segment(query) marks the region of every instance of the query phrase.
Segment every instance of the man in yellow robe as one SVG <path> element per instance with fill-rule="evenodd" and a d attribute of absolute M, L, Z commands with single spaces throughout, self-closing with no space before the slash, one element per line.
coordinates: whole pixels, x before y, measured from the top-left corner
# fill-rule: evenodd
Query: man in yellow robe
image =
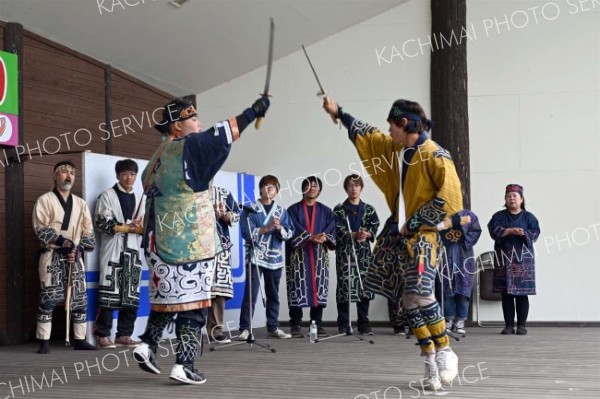
<path fill-rule="evenodd" d="M 436 390 L 441 389 L 441 382 L 451 383 L 458 373 L 458 358 L 450 348 L 444 320 L 440 307 L 434 296 L 435 279 L 441 242 L 439 232 L 447 228 L 460 226 L 460 217 L 456 214 L 462 207 L 462 197 L 460 183 L 452 160 L 449 153 L 429 138 L 427 133 L 432 124 L 418 103 L 406 100 L 398 100 L 393 104 L 388 116 L 389 135 L 347 113 L 332 98 L 325 98 L 323 107 L 327 113 L 341 121 L 348 130 L 349 138 L 353 142 L 364 167 L 384 195 L 392 215 L 380 235 L 366 282 L 366 287 L 395 301 L 401 295 L 404 308 L 411 328 L 419 343 L 425 362 L 425 377 L 422 382 L 425 389 Z"/>

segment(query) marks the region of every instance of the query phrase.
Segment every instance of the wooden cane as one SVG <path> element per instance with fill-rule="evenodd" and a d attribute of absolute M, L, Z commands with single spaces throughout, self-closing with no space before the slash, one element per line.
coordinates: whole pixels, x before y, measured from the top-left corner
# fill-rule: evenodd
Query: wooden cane
<path fill-rule="evenodd" d="M 74 265 L 74 262 L 68 262 L 69 267 L 68 280 L 65 303 L 66 317 L 66 332 L 65 345 L 70 347 L 70 335 L 71 313 L 70 309 L 71 295 L 72 273 L 72 269 Z"/>
<path fill-rule="evenodd" d="M 71 313 L 71 302 L 72 270 L 74 266 L 74 262 L 68 262 L 68 278 L 67 285 L 65 302 L 66 320 L 66 332 L 65 345 L 70 347 L 70 335 Z M 73 234 L 71 238 L 74 239 L 75 230 L 75 226 L 73 226 L 73 230 L 72 234 Z M 77 247 L 74 249 L 77 250 Z"/>
<path fill-rule="evenodd" d="M 72 283 L 72 270 L 75 265 L 76 260 L 75 262 L 68 262 L 68 269 L 69 267 L 68 276 L 67 287 L 65 299 L 66 323 L 66 332 L 65 345 L 70 347 L 70 336 L 71 314 L 71 305 Z M 75 244 L 75 238 L 76 230 L 77 226 L 81 224 L 82 219 L 84 211 L 82 210 L 80 214 L 76 225 L 73 226 L 71 240 Z M 75 252 L 77 249 L 77 245 L 75 245 Z M 75 258 L 78 256 L 75 254 Z"/>

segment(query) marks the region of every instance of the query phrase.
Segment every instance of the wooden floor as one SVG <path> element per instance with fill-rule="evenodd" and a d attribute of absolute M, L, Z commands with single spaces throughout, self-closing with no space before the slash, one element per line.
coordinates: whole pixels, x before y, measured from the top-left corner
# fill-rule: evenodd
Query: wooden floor
<path fill-rule="evenodd" d="M 469 328 L 467 337 L 452 344 L 459 357 L 459 376 L 452 387 L 434 394 L 420 390 L 420 379 L 423 375 L 423 362 L 413 341 L 392 335 L 390 329 L 375 329 L 374 345 L 357 341 L 355 337 L 342 337 L 312 344 L 307 339 L 261 340 L 274 346 L 278 352 L 272 353 L 257 346 L 244 345 L 210 352 L 206 350 L 196 366 L 207 376 L 207 383 L 199 386 L 180 385 L 167 378 L 174 360 L 169 342 L 161 345 L 158 354 L 163 374 L 155 375 L 142 372 L 131 356 L 131 348 L 86 352 L 74 351 L 54 342 L 52 355 L 34 355 L 35 345 L 0 347 L 0 398 L 161 398 L 232 398 L 389 399 L 446 396 L 450 398 L 600 398 L 600 328 L 531 327 L 527 336 L 500 336 L 498 328 Z M 257 339 L 265 337 L 265 329 L 255 331 Z"/>

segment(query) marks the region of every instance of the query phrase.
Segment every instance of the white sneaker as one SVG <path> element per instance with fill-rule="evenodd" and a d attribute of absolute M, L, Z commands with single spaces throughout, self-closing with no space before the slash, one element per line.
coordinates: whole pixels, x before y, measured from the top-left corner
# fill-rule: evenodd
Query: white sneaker
<path fill-rule="evenodd" d="M 278 328 L 276 330 L 272 331 L 271 330 L 268 334 L 270 338 L 287 339 L 291 338 L 292 337 L 291 334 L 286 333 L 282 330 Z"/>
<path fill-rule="evenodd" d="M 237 338 L 238 341 L 246 341 L 248 339 L 249 335 L 249 331 L 247 330 L 243 330 Z"/>
<path fill-rule="evenodd" d="M 133 356 L 136 361 L 141 369 L 145 371 L 157 374 L 161 374 L 160 368 L 156 360 L 154 353 L 147 343 L 143 342 L 133 350 Z"/>
<path fill-rule="evenodd" d="M 457 320 L 454 326 L 454 331 L 459 334 L 464 335 L 462 336 L 466 335 L 465 325 L 465 321 L 463 320 Z"/>
<path fill-rule="evenodd" d="M 438 367 L 435 362 L 431 362 L 425 361 L 425 373 L 424 378 L 422 382 L 423 389 L 431 391 L 436 391 L 441 389 L 442 385 L 438 371 Z"/>
<path fill-rule="evenodd" d="M 186 384 L 193 384 L 197 385 L 205 383 L 206 379 L 203 374 L 200 373 L 196 370 L 185 366 L 180 364 L 175 364 L 173 367 L 169 378 Z"/>
<path fill-rule="evenodd" d="M 448 320 L 450 321 L 446 321 L 446 330 L 451 331 L 454 327 L 454 320 Z"/>
<path fill-rule="evenodd" d="M 439 375 L 442 382 L 447 384 L 451 384 L 453 380 L 457 377 L 458 373 L 458 358 L 456 354 L 449 347 L 444 349 L 437 352 L 435 356 L 435 361 L 439 370 Z"/>

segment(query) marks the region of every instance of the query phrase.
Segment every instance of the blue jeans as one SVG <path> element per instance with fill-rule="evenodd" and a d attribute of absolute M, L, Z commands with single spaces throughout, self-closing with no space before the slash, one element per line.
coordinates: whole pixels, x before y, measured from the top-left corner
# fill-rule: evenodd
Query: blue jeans
<path fill-rule="evenodd" d="M 263 276 L 264 282 L 266 305 L 266 315 L 268 332 L 274 331 L 278 328 L 279 324 L 278 320 L 279 316 L 279 285 L 283 268 L 272 270 L 264 268 L 259 268 L 255 265 L 250 266 L 251 271 L 246 270 L 246 283 L 240 313 L 240 318 L 239 331 L 248 330 L 250 325 L 250 311 L 254 317 L 254 312 L 259 289 L 260 280 L 258 268 L 261 274 Z M 249 295 L 250 291 L 252 296 L 252 309 L 250 309 L 250 300 Z M 252 285 L 250 288 L 250 273 L 251 272 Z"/>
<path fill-rule="evenodd" d="M 455 316 L 458 319 L 465 320 L 467 319 L 469 303 L 469 298 L 463 295 L 455 294 L 455 295 L 444 298 L 444 315 L 447 320 L 454 320 Z"/>

